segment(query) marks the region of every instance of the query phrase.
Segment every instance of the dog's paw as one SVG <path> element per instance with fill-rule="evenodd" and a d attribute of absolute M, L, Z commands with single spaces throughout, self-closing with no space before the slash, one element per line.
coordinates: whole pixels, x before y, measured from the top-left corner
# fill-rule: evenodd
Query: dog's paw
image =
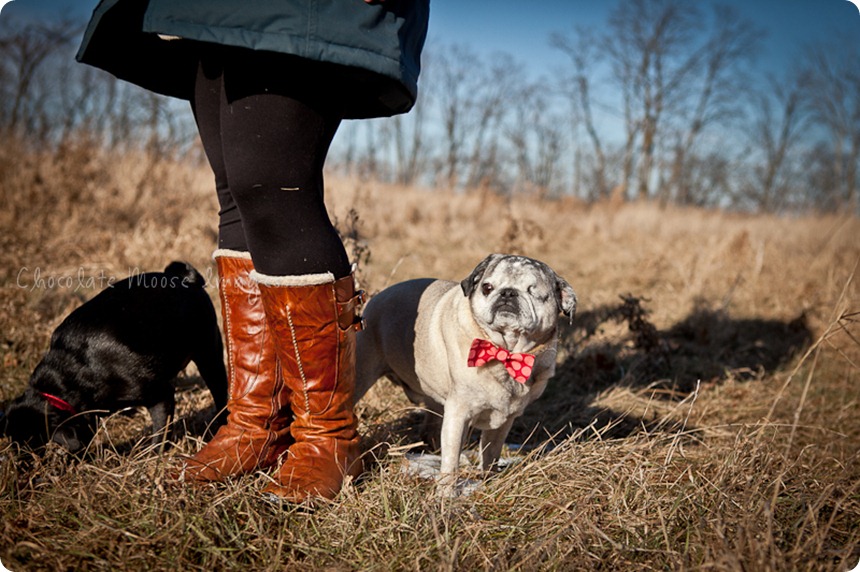
<path fill-rule="evenodd" d="M 455 478 L 449 481 L 440 479 L 437 483 L 436 494 L 438 499 L 451 499 L 455 498 L 468 497 L 478 491 L 483 486 L 483 481 L 474 479 L 459 479 Z"/>
<path fill-rule="evenodd" d="M 436 498 L 442 500 L 456 498 L 459 494 L 457 478 L 457 474 L 448 474 L 440 473 L 436 479 Z"/>

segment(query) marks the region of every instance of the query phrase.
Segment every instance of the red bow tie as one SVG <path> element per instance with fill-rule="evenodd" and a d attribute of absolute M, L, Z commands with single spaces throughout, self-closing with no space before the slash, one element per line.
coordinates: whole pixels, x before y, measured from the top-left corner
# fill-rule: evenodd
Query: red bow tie
<path fill-rule="evenodd" d="M 535 361 L 535 355 L 524 353 L 513 353 L 499 347 L 487 340 L 477 338 L 472 341 L 467 363 L 468 367 L 480 367 L 493 360 L 501 362 L 511 377 L 516 381 L 523 384 L 528 380 L 532 372 Z"/>

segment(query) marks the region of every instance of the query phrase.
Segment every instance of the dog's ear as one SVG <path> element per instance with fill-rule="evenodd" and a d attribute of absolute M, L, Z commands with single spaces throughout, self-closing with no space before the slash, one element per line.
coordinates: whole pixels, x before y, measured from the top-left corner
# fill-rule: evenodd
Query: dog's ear
<path fill-rule="evenodd" d="M 556 295 L 560 310 L 563 314 L 569 318 L 570 323 L 572 323 L 575 314 L 577 303 L 577 298 L 573 289 L 568 282 L 556 274 Z"/>
<path fill-rule="evenodd" d="M 177 278 L 180 280 L 175 284 L 184 287 L 191 287 L 189 286 L 201 287 L 205 286 L 205 279 L 190 263 L 178 261 L 173 261 L 165 268 L 164 273 L 168 276 Z"/>
<path fill-rule="evenodd" d="M 481 280 L 488 266 L 497 255 L 491 254 L 479 263 L 468 277 L 462 280 L 460 284 L 464 294 L 467 298 L 470 297 L 477 287 Z"/>

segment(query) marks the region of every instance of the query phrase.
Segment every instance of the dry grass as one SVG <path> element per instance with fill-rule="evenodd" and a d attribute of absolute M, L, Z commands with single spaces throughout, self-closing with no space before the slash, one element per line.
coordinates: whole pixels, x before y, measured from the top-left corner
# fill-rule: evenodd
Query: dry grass
<path fill-rule="evenodd" d="M 432 485 L 400 472 L 403 453 L 415 449 L 417 414 L 389 383 L 379 383 L 360 407 L 365 444 L 374 462 L 365 478 L 347 488 L 337 501 L 310 514 L 293 507 L 272 507 L 256 495 L 267 476 L 259 473 L 221 486 L 190 488 L 169 482 L 165 470 L 181 456 L 197 450 L 211 403 L 190 370 L 183 381 L 179 400 L 180 434 L 163 457 L 146 448 L 146 415 L 112 417 L 87 455 L 74 460 L 55 448 L 40 458 L 0 443 L 0 560 L 10 570 L 223 569 L 284 570 L 568 569 L 647 570 L 850 570 L 860 558 L 860 403 L 857 263 L 860 258 L 860 220 L 810 216 L 791 219 L 633 205 L 596 205 L 518 197 L 509 202 L 489 193 L 450 194 L 329 177 L 329 205 L 361 266 L 362 285 L 372 293 L 393 282 L 421 275 L 460 279 L 489 251 L 519 252 L 545 260 L 574 285 L 582 304 L 576 322 L 564 331 L 557 375 L 545 394 L 516 424 L 510 440 L 527 446 L 509 453 L 520 461 L 488 482 L 474 495 L 442 506 L 435 502 Z M 156 270 L 179 257 L 210 273 L 216 209 L 209 173 L 199 164 L 174 165 L 100 154 L 83 144 L 53 156 L 33 156 L 8 145 L 0 150 L 0 399 L 19 394 L 60 319 L 97 290 L 99 276 L 122 278 L 134 269 Z"/>

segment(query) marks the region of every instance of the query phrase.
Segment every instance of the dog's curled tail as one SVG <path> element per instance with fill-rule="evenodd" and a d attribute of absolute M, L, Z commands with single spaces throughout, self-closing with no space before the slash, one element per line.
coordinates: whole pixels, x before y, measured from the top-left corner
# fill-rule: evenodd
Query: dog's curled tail
<path fill-rule="evenodd" d="M 173 261 L 165 268 L 164 273 L 168 276 L 178 278 L 185 287 L 204 287 L 206 283 L 202 275 L 189 263 L 180 261 Z"/>

